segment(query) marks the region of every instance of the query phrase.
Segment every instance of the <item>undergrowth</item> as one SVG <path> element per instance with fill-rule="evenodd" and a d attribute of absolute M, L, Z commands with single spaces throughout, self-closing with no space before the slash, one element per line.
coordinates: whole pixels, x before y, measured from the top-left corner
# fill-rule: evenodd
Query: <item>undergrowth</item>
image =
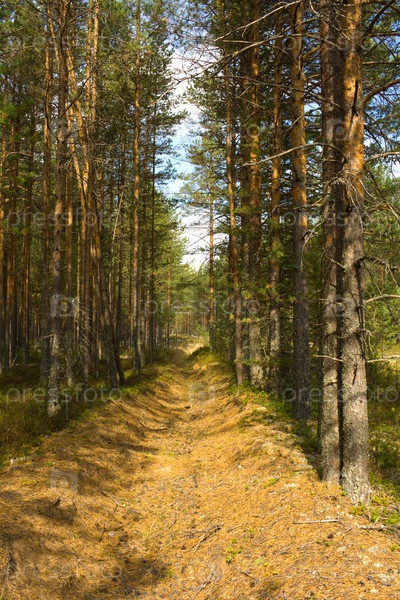
<path fill-rule="evenodd" d="M 46 389 L 40 385 L 40 363 L 25 365 L 17 365 L 2 374 L 0 378 L 0 467 L 6 465 L 10 460 L 23 457 L 32 452 L 45 436 L 49 435 L 66 427 L 73 427 L 77 421 L 84 420 L 91 411 L 112 400 L 117 400 L 126 392 L 135 393 L 139 386 L 138 377 L 131 377 L 127 387 L 121 390 L 112 390 L 106 378 L 106 364 L 100 364 L 100 378 L 96 381 L 91 381 L 89 387 L 85 391 L 82 385 L 78 383 L 72 388 L 61 388 L 60 397 L 61 410 L 56 417 L 49 418 L 47 414 Z M 151 373 L 144 372 L 142 378 L 155 376 L 154 369 L 150 369 Z M 126 359 L 124 366 L 128 367 L 130 362 Z"/>
<path fill-rule="evenodd" d="M 370 435 L 370 473 L 372 489 L 371 507 L 362 507 L 363 513 L 372 522 L 378 522 L 389 526 L 400 524 L 400 395 L 399 374 L 389 365 L 383 369 L 381 363 L 378 368 L 369 369 L 368 378 L 369 398 L 368 402 Z M 230 392 L 240 404 L 252 403 L 265 407 L 266 411 L 255 410 L 249 415 L 242 418 L 241 427 L 252 426 L 255 422 L 268 424 L 279 421 L 282 429 L 292 435 L 295 440 L 303 450 L 314 467 L 319 471 L 318 414 L 318 403 L 313 403 L 313 420 L 307 423 L 296 422 L 292 417 L 292 403 L 280 397 L 261 391 L 252 391 L 247 384 L 239 387 L 232 384 Z"/>
<path fill-rule="evenodd" d="M 392 504 L 400 504 L 400 387 L 399 374 L 395 364 L 390 363 L 384 366 L 380 363 L 368 364 L 369 399 L 368 406 L 369 415 L 371 472 L 372 482 L 377 492 L 376 496 L 388 499 Z"/>
<path fill-rule="evenodd" d="M 58 415 L 52 418 L 48 418 L 46 400 L 47 390 L 40 386 L 40 364 L 37 356 L 35 362 L 28 365 L 17 365 L 0 375 L 0 467 L 5 465 L 12 459 L 21 458 L 32 452 L 40 443 L 43 438 L 66 427 L 74 427 L 77 421 L 85 419 L 90 412 L 111 400 L 116 400 L 125 395 L 136 395 L 160 376 L 167 382 L 169 374 L 165 370 L 161 373 L 157 365 L 171 363 L 173 357 L 186 356 L 181 348 L 157 349 L 154 365 L 148 365 L 139 375 L 133 372 L 131 358 L 122 359 L 122 364 L 126 380 L 126 386 L 119 390 L 111 390 L 107 378 L 106 362 L 100 362 L 98 379 L 89 382 L 89 388 L 85 391 L 78 382 L 72 389 L 63 388 L 60 395 L 61 409 Z M 190 344 L 191 338 L 181 338 L 172 341 L 173 345 L 179 345 L 182 349 Z M 200 347 L 199 360 L 207 360 L 208 350 Z M 218 359 L 214 354 L 210 362 Z"/>

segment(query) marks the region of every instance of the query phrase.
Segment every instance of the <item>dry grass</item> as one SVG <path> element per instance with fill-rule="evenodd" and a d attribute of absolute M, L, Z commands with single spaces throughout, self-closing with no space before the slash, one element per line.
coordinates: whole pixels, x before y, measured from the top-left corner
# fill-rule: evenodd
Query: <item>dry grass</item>
<path fill-rule="evenodd" d="M 177 366 L 163 365 L 140 386 L 140 393 L 128 393 L 123 400 L 109 404 L 92 413 L 85 420 L 43 441 L 36 453 L 1 474 L 0 565 L 3 575 L 0 599 L 83 600 L 117 599 L 224 600 L 389 599 L 400 598 L 400 545 L 394 534 L 367 529 L 371 524 L 365 516 L 357 515 L 339 489 L 321 483 L 285 423 L 259 417 L 268 409 L 247 403 L 232 395 L 222 366 L 202 357 L 186 363 L 180 355 Z"/>

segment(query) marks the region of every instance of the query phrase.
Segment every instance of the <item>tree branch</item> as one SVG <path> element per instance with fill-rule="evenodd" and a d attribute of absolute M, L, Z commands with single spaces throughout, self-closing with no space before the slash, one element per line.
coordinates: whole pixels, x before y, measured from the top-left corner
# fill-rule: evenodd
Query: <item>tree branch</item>
<path fill-rule="evenodd" d="M 364 39 L 370 35 L 375 25 L 383 14 L 394 4 L 398 1 L 396 0 L 389 0 L 389 2 L 382 7 L 374 16 L 370 22 L 363 35 Z"/>
<path fill-rule="evenodd" d="M 396 299 L 400 299 L 400 295 L 390 294 L 384 294 L 379 296 L 378 296 L 365 300 L 364 303 L 365 305 L 375 301 L 392 298 Z"/>
<path fill-rule="evenodd" d="M 366 95 L 363 100 L 364 107 L 377 95 L 385 91 L 390 88 L 400 84 L 400 78 L 399 78 L 392 80 L 381 85 L 380 87 L 373 90 Z"/>

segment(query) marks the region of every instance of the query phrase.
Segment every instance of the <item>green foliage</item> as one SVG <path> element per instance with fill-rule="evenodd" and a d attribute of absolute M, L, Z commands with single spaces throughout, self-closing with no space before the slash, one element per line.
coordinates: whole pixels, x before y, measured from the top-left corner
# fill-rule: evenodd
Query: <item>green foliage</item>
<path fill-rule="evenodd" d="M 227 564 L 231 564 L 235 560 L 236 556 L 242 553 L 243 549 L 242 547 L 238 545 L 238 540 L 237 538 L 233 538 L 231 542 L 231 545 L 226 548 L 225 551 L 225 557 Z"/>
<path fill-rule="evenodd" d="M 49 418 L 47 414 L 47 396 L 46 389 L 39 385 L 40 364 L 33 364 L 29 366 L 16 366 L 4 373 L 0 378 L 0 465 L 5 465 L 8 460 L 23 456 L 37 450 L 37 446 L 43 437 L 60 430 L 67 426 L 74 427 L 77 421 L 86 418 L 90 411 L 120 397 L 120 392 L 115 392 L 108 387 L 105 369 L 105 364 L 101 365 L 101 375 L 97 381 L 93 381 L 91 387 L 85 392 L 79 385 L 71 389 L 63 388 L 60 397 L 62 409 L 56 418 Z"/>

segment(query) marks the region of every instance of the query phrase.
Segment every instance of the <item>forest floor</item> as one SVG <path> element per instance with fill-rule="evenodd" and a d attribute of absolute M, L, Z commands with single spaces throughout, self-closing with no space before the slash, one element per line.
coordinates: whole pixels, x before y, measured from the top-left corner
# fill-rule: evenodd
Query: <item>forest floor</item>
<path fill-rule="evenodd" d="M 24 461 L 16 461 L 0 474 L 0 564 L 3 576 L 0 586 L 0 600 L 82 600 L 121 599 L 212 600 L 312 600 L 400 599 L 400 541 L 394 530 L 379 531 L 366 517 L 357 513 L 338 487 L 322 484 L 289 423 L 279 419 L 272 409 L 245 401 L 234 390 L 224 365 L 202 353 L 191 355 L 177 350 L 174 361 L 151 369 L 139 385 L 125 392 L 122 398 L 94 410 L 62 431 L 49 436 Z"/>

